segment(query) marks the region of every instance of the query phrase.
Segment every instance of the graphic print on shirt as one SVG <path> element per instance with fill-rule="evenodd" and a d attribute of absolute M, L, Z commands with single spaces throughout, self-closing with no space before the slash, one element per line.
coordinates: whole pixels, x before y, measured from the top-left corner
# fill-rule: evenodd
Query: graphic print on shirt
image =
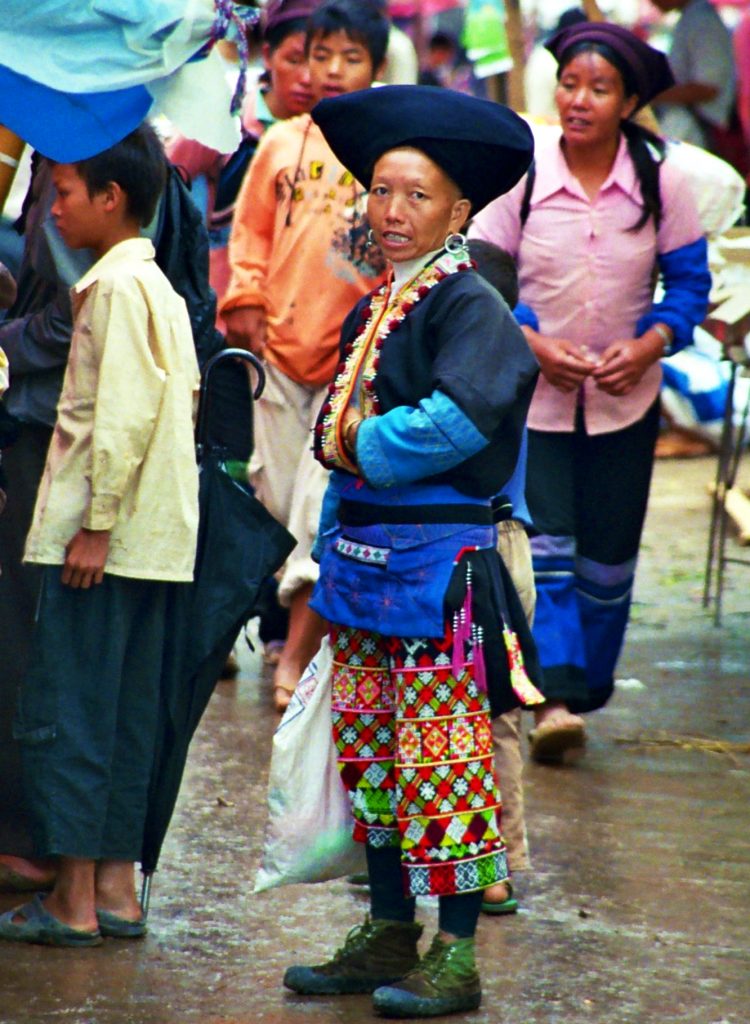
<path fill-rule="evenodd" d="M 310 212 L 328 216 L 337 209 L 341 212 L 338 223 L 334 228 L 330 250 L 331 259 L 327 259 L 327 265 L 339 276 L 345 276 L 347 263 L 359 274 L 372 279 L 380 277 L 386 269 L 385 260 L 379 248 L 368 243 L 369 224 L 365 212 L 366 195 L 349 171 L 343 170 L 336 164 L 328 170 L 324 161 L 311 159 L 306 167 L 300 165 L 294 173 L 287 171 L 277 182 L 277 202 L 287 206 L 286 226 L 291 226 L 296 205 L 303 202 Z"/>

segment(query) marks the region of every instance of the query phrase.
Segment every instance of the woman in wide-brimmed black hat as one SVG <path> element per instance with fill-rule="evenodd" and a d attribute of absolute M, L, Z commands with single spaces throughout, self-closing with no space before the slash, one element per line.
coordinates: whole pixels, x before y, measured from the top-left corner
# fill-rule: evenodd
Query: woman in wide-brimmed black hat
<path fill-rule="evenodd" d="M 336 155 L 367 188 L 372 244 L 379 245 L 392 267 L 386 284 L 358 304 L 342 326 L 340 367 L 316 426 L 316 455 L 332 472 L 319 535 L 321 570 L 311 605 L 332 624 L 334 733 L 343 782 L 351 794 L 356 838 L 366 844 L 372 913 L 331 961 L 314 967 L 291 967 L 285 975 L 286 986 L 300 993 L 372 992 L 379 1013 L 423 1017 L 478 1007 L 481 995 L 472 942 L 484 889 L 507 878 L 489 715 L 542 698 L 524 670 L 522 648 L 533 663 L 533 649 L 517 597 L 496 555 L 492 502 L 515 468 L 527 405 L 537 374 L 536 362 L 503 299 L 473 269 L 460 231 L 469 216 L 518 182 L 532 156 L 532 136 L 523 121 L 504 107 L 448 91 L 398 85 L 324 101 L 312 111 Z M 414 923 L 416 895 L 439 896 L 439 932 L 421 962 L 416 949 L 421 927 Z"/>

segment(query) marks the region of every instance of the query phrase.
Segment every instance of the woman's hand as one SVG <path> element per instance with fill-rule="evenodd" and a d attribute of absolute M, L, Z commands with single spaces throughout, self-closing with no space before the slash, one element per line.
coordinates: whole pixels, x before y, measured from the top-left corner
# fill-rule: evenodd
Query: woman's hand
<path fill-rule="evenodd" d="M 614 342 L 602 353 L 599 361 L 592 374 L 598 388 L 613 396 L 624 396 L 634 389 L 650 366 L 654 364 L 664 353 L 664 338 L 655 332 L 649 331 L 639 339 L 626 339 Z"/>
<path fill-rule="evenodd" d="M 555 387 L 564 392 L 570 392 L 579 388 L 584 379 L 592 373 L 596 365 L 586 351 L 569 340 L 542 335 L 528 327 L 523 327 L 524 332 L 539 363 L 542 375 Z"/>

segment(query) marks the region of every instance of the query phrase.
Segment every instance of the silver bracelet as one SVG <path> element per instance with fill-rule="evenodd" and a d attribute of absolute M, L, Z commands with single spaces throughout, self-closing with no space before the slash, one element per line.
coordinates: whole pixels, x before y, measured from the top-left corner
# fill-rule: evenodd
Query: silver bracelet
<path fill-rule="evenodd" d="M 659 336 L 663 343 L 663 356 L 667 356 L 671 354 L 673 337 L 666 328 L 659 324 L 655 324 L 651 327 Z"/>

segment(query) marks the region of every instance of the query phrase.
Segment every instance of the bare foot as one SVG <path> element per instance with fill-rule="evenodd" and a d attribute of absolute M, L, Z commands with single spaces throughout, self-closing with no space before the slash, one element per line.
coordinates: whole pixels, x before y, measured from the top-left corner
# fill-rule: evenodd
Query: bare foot
<path fill-rule="evenodd" d="M 307 605 L 312 591 L 312 584 L 306 584 L 291 597 L 289 626 L 287 640 L 281 652 L 280 658 L 274 674 L 274 703 L 277 711 L 282 712 L 286 709 L 302 674 L 319 647 L 327 627 L 325 621 Z"/>
<path fill-rule="evenodd" d="M 105 910 L 126 921 L 141 921 L 143 914 L 135 893 L 135 867 L 131 862 L 104 861 L 97 865 L 95 896 L 97 910 Z"/>
<path fill-rule="evenodd" d="M 70 927 L 80 931 L 96 932 L 98 928 L 98 923 L 94 910 L 89 906 L 82 906 L 76 903 L 71 903 L 62 895 L 54 891 L 44 899 L 44 909 L 57 920 Z M 18 923 L 14 917 L 14 923 Z"/>
<path fill-rule="evenodd" d="M 17 892 L 50 889 L 54 882 L 56 874 L 56 865 L 53 860 L 45 859 L 30 859 L 7 855 L 0 855 L 0 891 L 13 891 Z"/>
<path fill-rule="evenodd" d="M 546 702 L 535 714 L 536 727 L 529 735 L 531 758 L 539 763 L 554 764 L 567 764 L 581 756 L 585 748 L 586 739 L 584 718 L 571 713 L 562 702 Z"/>
<path fill-rule="evenodd" d="M 710 440 L 685 428 L 672 428 L 659 435 L 655 449 L 655 458 L 687 458 L 709 454 L 716 451 L 716 445 Z"/>
<path fill-rule="evenodd" d="M 273 680 L 273 693 L 274 707 L 278 713 L 283 713 L 288 706 L 295 690 L 302 671 L 297 669 L 295 665 L 284 661 L 283 654 L 275 670 Z"/>
<path fill-rule="evenodd" d="M 284 646 L 284 641 L 279 639 L 269 641 L 264 644 L 262 655 L 264 664 L 275 668 L 280 662 Z"/>
<path fill-rule="evenodd" d="M 483 902 L 500 904 L 505 902 L 511 898 L 513 891 L 511 884 L 508 882 L 500 882 L 488 887 L 484 891 Z"/>

